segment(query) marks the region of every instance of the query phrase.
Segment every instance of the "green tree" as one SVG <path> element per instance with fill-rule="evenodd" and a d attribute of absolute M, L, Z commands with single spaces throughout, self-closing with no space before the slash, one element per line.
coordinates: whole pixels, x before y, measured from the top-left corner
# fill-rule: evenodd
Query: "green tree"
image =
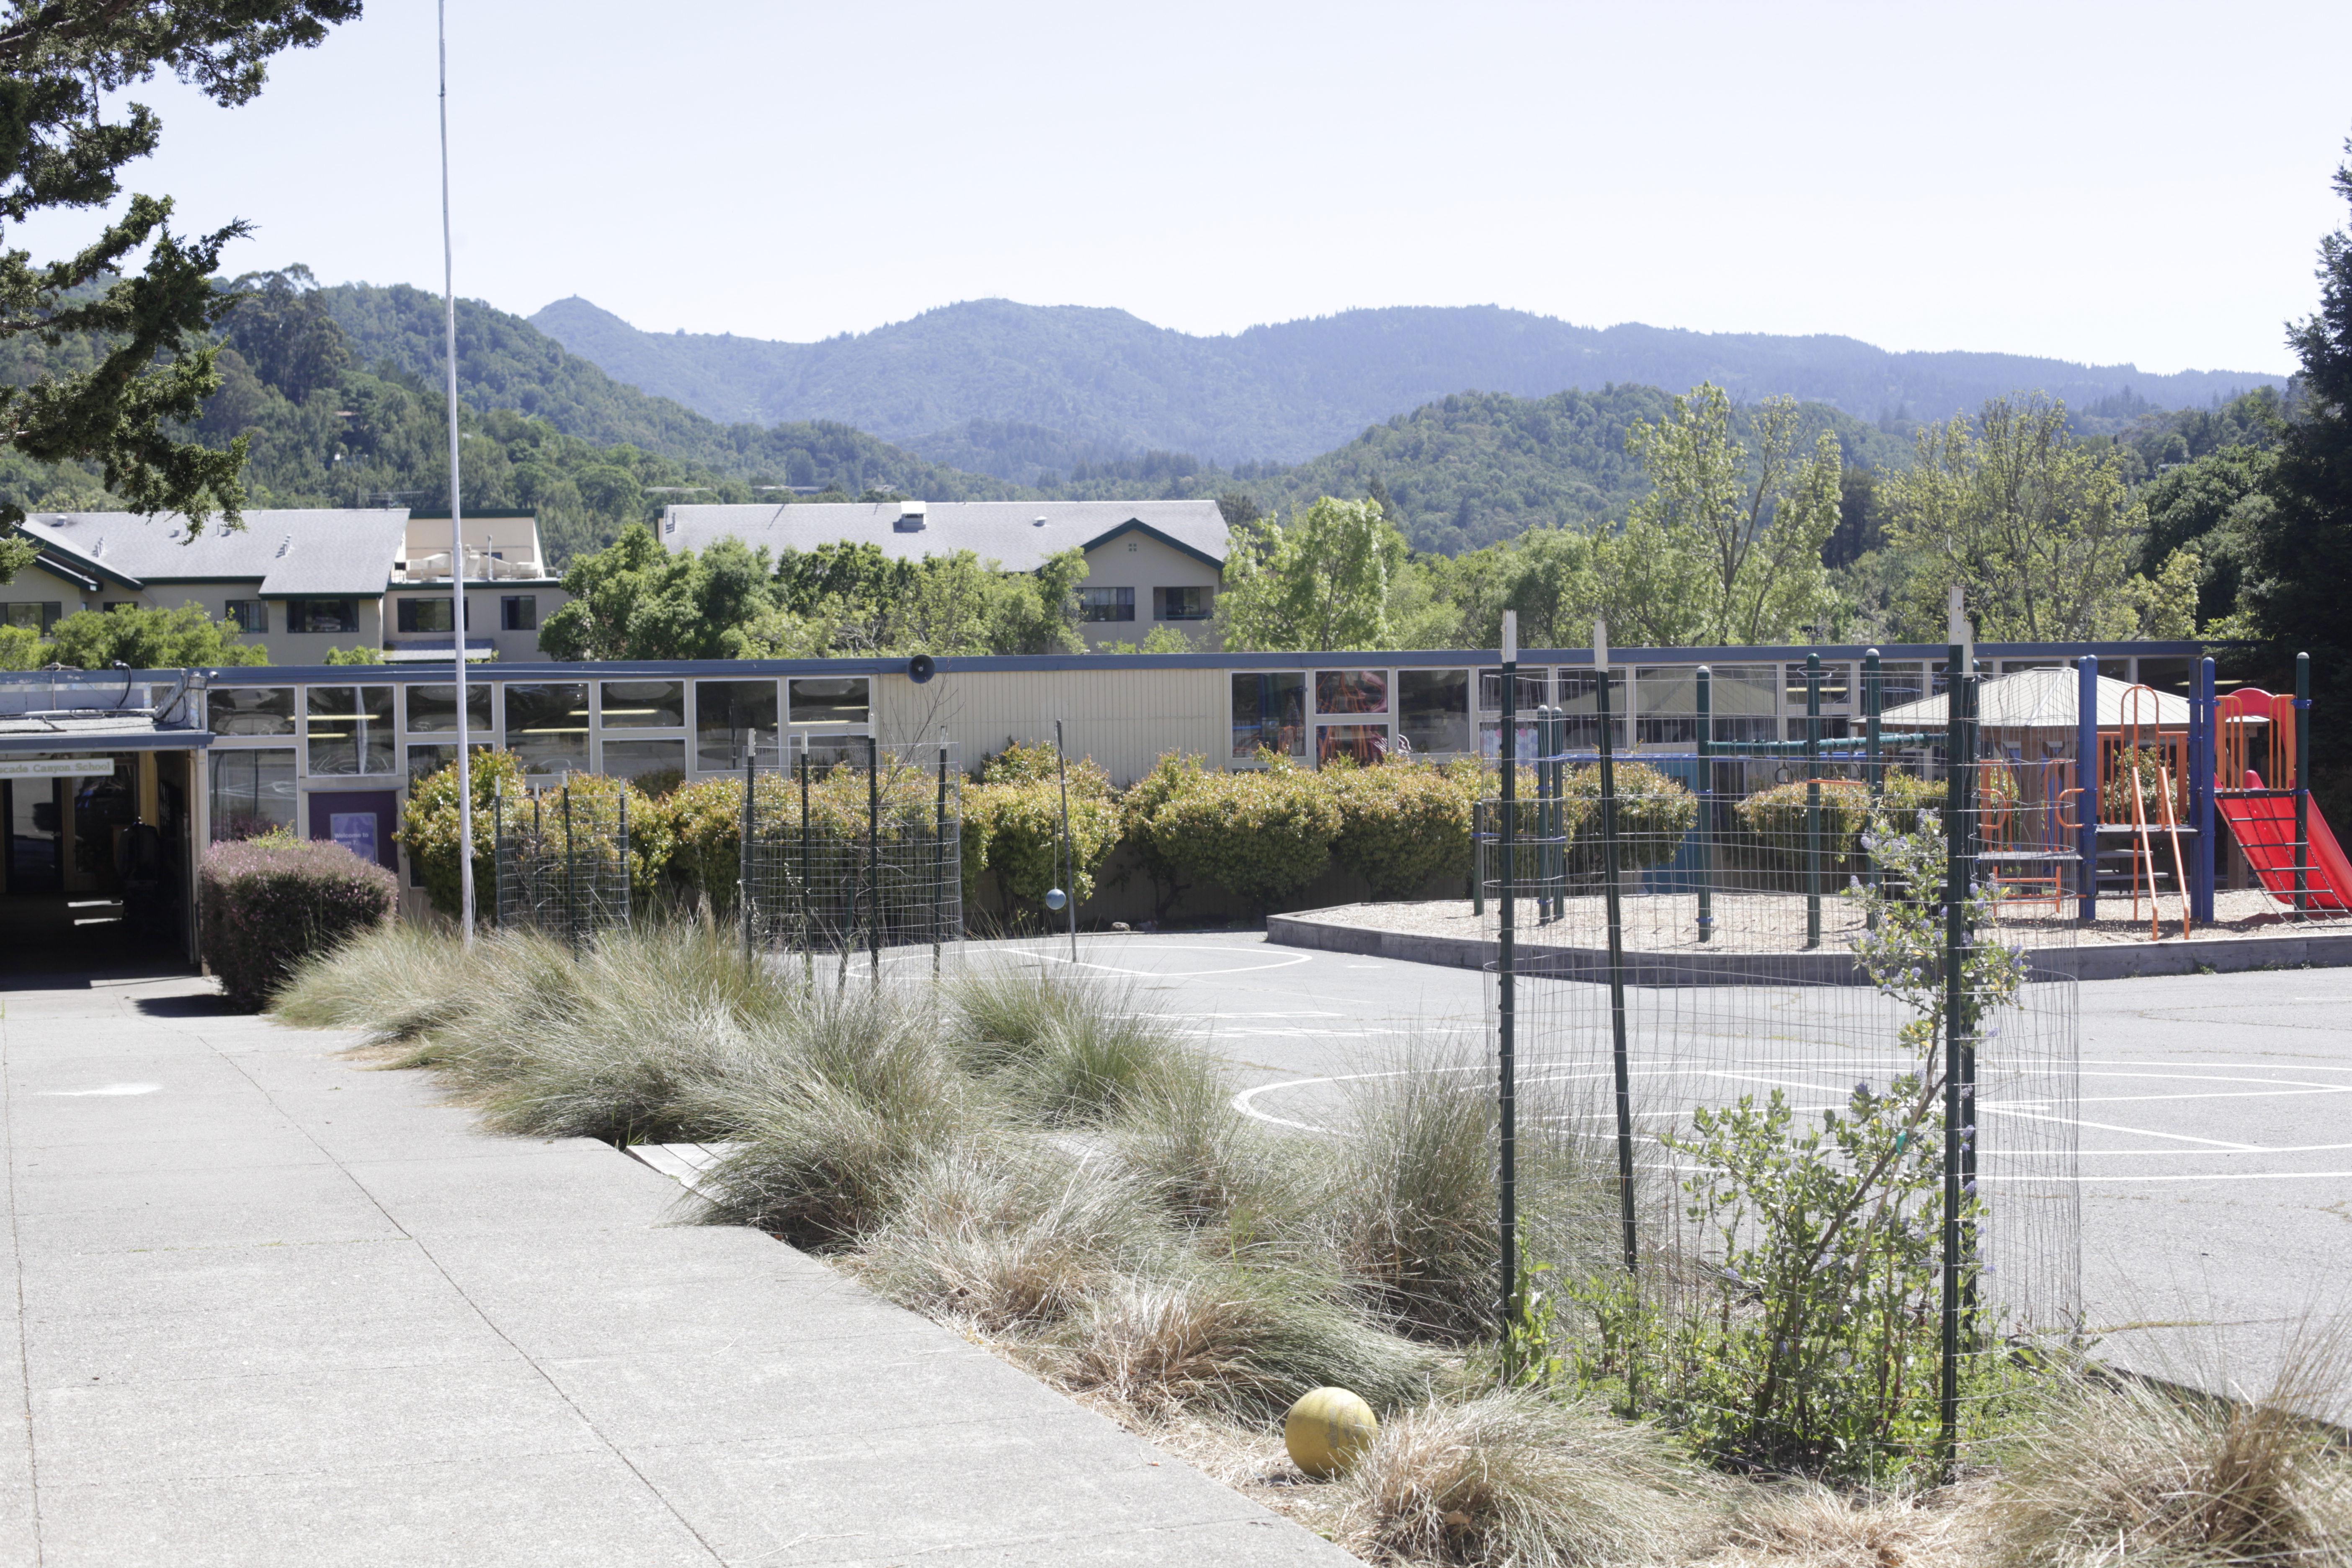
<path fill-rule="evenodd" d="M 2301 406 L 2282 434 L 2277 458 L 2263 485 L 2274 510 L 2252 529 L 2249 609 L 2267 646 L 2276 684 L 2288 682 L 2295 652 L 2312 655 L 2314 699 L 2326 721 L 2312 723 L 2314 782 L 2327 793 L 2331 813 L 2346 810 L 2352 789 L 2352 629 L 2347 629 L 2346 584 L 2352 582 L 2352 228 L 2326 235 L 2319 248 L 2320 306 L 2314 315 L 2289 327 L 2288 342 L 2299 357 Z M 2352 162 L 2339 165 L 2333 181 L 2337 195 L 2352 204 Z"/>
<path fill-rule="evenodd" d="M 1890 545 L 1911 563 L 1897 609 L 1909 637 L 1932 641 L 1944 636 L 1948 589 L 1962 585 L 1980 637 L 2042 641 L 2135 634 L 2138 618 L 2124 593 L 2146 524 L 2145 506 L 2127 492 L 2117 454 L 2083 444 L 2068 428 L 2064 404 L 2036 394 L 2020 405 L 2004 398 L 1989 401 L 1973 422 L 1964 416 L 1918 432 L 1915 466 L 1890 475 L 1884 483 Z"/>
<path fill-rule="evenodd" d="M 1217 614 L 1226 648 L 1240 650 L 1378 650 L 1394 647 L 1390 612 L 1391 591 L 1408 553 L 1405 541 L 1376 501 L 1349 501 L 1325 496 L 1281 525 L 1262 519 L 1233 532 Z"/>
<path fill-rule="evenodd" d="M 137 669 L 192 668 L 268 664 L 268 655 L 262 647 L 240 643 L 238 629 L 230 623 L 213 621 L 199 605 L 186 605 L 166 609 L 133 605 L 109 611 L 80 611 L 58 620 L 52 631 L 45 660 L 84 669 L 104 669 L 121 664 Z"/>
<path fill-rule="evenodd" d="M 50 346 L 81 333 L 102 342 L 104 352 L 79 369 L 0 388 L 0 447 L 44 464 L 95 464 L 110 491 L 139 511 L 179 510 L 194 532 L 215 511 L 235 527 L 241 505 L 242 443 L 217 451 L 176 437 L 174 428 L 194 422 L 220 384 L 210 331 L 237 301 L 212 284 L 223 247 L 247 229 L 236 222 L 191 240 L 170 231 L 171 200 L 136 194 L 94 240 L 71 256 L 42 264 L 24 250 L 0 250 L 0 342 L 26 337 Z M 266 62 L 284 48 L 317 45 L 331 26 L 360 15 L 360 0 L 58 0 L 38 6 L 12 3 L 0 28 L 0 223 L 25 224 L 39 212 L 106 206 L 121 195 L 120 170 L 159 146 L 162 123 L 150 109 L 131 101 L 110 121 L 109 99 L 167 68 L 224 108 L 248 102 L 264 86 Z M 32 557 L 25 540 L 0 540 L 0 582 L 14 576 Z M 22 521 L 22 508 L 0 502 L 0 525 Z M 124 276 L 126 262 L 143 247 L 147 258 L 139 273 Z"/>
<path fill-rule="evenodd" d="M 1793 398 L 1769 398 L 1752 412 L 1746 443 L 1735 435 L 1729 397 L 1710 383 L 1676 398 L 1660 423 L 1637 422 L 1627 434 L 1627 449 L 1641 460 L 1654 489 L 1634 506 L 1622 531 L 1602 541 L 1598 565 L 1602 609 L 1628 640 L 1666 647 L 1699 643 L 1750 645 L 1787 640 L 1828 616 L 1833 599 L 1822 550 L 1841 520 L 1843 459 L 1834 434 L 1822 429 L 1806 453 L 1803 412 Z"/>

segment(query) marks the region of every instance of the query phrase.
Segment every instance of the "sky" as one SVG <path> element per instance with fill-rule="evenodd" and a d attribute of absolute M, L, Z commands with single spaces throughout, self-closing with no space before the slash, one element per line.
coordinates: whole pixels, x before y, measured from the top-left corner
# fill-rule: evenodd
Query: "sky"
<path fill-rule="evenodd" d="M 1846 334 L 1889 349 L 2003 351 L 2168 371 L 2289 369 L 2282 322 L 2311 312 L 2316 241 L 2347 218 L 2328 184 L 2352 127 L 2352 5 L 2278 0 L 2260 5 L 2041 4 L 1307 5 L 807 5 L 795 0 L 450 1 L 447 11 L 457 291 L 521 314 L 577 293 L 641 327 L 802 341 L 867 330 L 963 299 L 1120 307 L 1157 324 L 1202 334 L 1361 307 L 1496 303 L 1599 327 L 1626 321 L 1705 331 Z M 257 229 L 228 259 L 240 271 L 304 262 L 323 280 L 442 285 L 434 6 L 428 0 L 370 0 L 366 17 L 277 65 L 260 100 L 224 111 L 167 79 L 132 92 L 163 117 L 163 150 L 131 171 L 130 188 L 172 195 L 189 227 L 244 217 Z M 5 241 L 47 256 L 91 229 L 94 215 L 68 215 L 11 231 Z"/>

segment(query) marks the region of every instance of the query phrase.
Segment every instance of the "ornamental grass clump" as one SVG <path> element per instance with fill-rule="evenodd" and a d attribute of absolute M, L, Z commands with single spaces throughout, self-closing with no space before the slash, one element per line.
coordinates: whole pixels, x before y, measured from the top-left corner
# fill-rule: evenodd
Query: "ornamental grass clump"
<path fill-rule="evenodd" d="M 1594 1405 L 1523 1392 L 1503 1391 L 1460 1403 L 1427 1403 L 1386 1417 L 1379 1436 L 1342 1479 L 1329 1533 L 1338 1543 L 1372 1561 L 1549 1568 L 1688 1562 L 1709 1549 L 1722 1531 L 1726 1489 L 1651 1426 L 1617 1420 Z"/>
<path fill-rule="evenodd" d="M 377 1047 L 413 1042 L 455 1019 L 465 1007 L 471 955 L 466 947 L 422 926 L 394 920 L 353 934 L 331 949 L 313 951 L 294 965 L 287 984 L 277 993 L 271 1011 L 282 1021 L 301 1027 L 357 1029 L 366 1045 Z"/>
<path fill-rule="evenodd" d="M 2105 1568 L 2110 1564 L 2202 1568 L 2210 1564 L 2341 1564 L 2352 1562 L 2352 1459 L 2340 1431 L 2311 1419 L 2308 1412 L 2327 1407 L 2347 1386 L 2347 1341 L 2341 1327 L 2332 1331 L 2303 1331 L 2289 1345 L 2280 1372 L 2265 1394 L 2234 1400 L 2127 1376 L 2074 1374 L 2048 1384 L 2043 1401 L 1995 1451 L 2001 1466 L 1995 1497 L 1992 1562 L 2001 1568 Z"/>
<path fill-rule="evenodd" d="M 352 937 L 379 928 L 391 919 L 398 894 L 394 874 L 333 842 L 274 834 L 212 847 L 204 856 L 199 877 L 203 958 L 234 1006 L 259 1012 L 311 954 L 328 952 Z"/>
<path fill-rule="evenodd" d="M 1047 1124 L 1088 1124 L 1110 1118 L 1146 1086 L 1202 1070 L 1202 1062 L 1163 1019 L 1139 1007 L 1131 989 L 1097 980 L 1050 975 L 1043 970 L 999 963 L 982 967 L 947 987 L 952 1009 L 951 1041 L 962 1064 L 1024 1117 Z"/>

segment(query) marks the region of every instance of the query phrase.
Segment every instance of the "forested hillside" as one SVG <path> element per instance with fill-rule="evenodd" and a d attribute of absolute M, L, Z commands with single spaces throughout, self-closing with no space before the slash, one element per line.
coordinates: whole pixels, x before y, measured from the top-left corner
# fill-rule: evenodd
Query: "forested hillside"
<path fill-rule="evenodd" d="M 836 418 L 938 460 L 1031 484 L 1044 468 L 1064 476 L 1086 449 L 1192 451 L 1211 463 L 1301 462 L 1382 421 L 1471 389 L 1528 397 L 1632 384 L 1682 389 L 1710 380 L 1744 404 L 1779 394 L 1827 404 L 1853 418 L 1898 426 L 1948 417 L 1998 395 L 2040 391 L 2076 407 L 2124 397 L 2158 410 L 2202 405 L 2284 377 L 2249 372 L 2184 372 L 2169 376 L 2021 355 L 1963 353 L 1892 353 L 1847 337 L 1699 333 L 1627 324 L 1601 331 L 1496 307 L 1359 310 L 1256 328 L 1228 337 L 1196 337 L 1154 326 L 1122 310 L 981 300 L 949 306 L 870 331 L 807 343 L 643 331 L 576 297 L 547 306 L 531 321 L 617 378 L 729 421 Z"/>

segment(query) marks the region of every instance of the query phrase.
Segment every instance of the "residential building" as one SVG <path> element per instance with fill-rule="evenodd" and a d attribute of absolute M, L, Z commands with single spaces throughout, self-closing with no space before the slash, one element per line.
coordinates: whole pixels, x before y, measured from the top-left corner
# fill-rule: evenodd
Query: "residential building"
<path fill-rule="evenodd" d="M 728 536 L 775 555 L 835 542 L 871 543 L 895 559 L 916 560 L 968 551 L 1006 571 L 1034 572 L 1055 554 L 1075 547 L 1083 552 L 1089 572 L 1080 590 L 1082 629 L 1093 647 L 1141 641 L 1157 626 L 1175 630 L 1202 647 L 1226 559 L 1229 528 L 1214 500 L 941 502 L 908 500 L 873 503 L 690 504 L 665 508 L 659 536 L 669 548 L 700 550 Z"/>
<path fill-rule="evenodd" d="M 168 608 L 194 604 L 214 618 L 233 623 L 276 664 L 319 664 L 332 650 L 375 647 L 389 663 L 449 658 L 454 651 L 449 580 L 450 526 L 446 517 L 386 509 L 249 509 L 239 530 L 224 530 L 217 519 L 192 537 L 179 514 L 49 512 L 29 515 L 20 531 L 41 547 L 35 563 L 0 588 L 0 622 L 47 630 L 67 614 L 131 605 Z M 543 563 L 534 513 L 497 511 L 466 518 L 467 640 L 471 657 L 526 659 L 537 656 L 537 626 L 563 601 L 559 581 Z"/>

